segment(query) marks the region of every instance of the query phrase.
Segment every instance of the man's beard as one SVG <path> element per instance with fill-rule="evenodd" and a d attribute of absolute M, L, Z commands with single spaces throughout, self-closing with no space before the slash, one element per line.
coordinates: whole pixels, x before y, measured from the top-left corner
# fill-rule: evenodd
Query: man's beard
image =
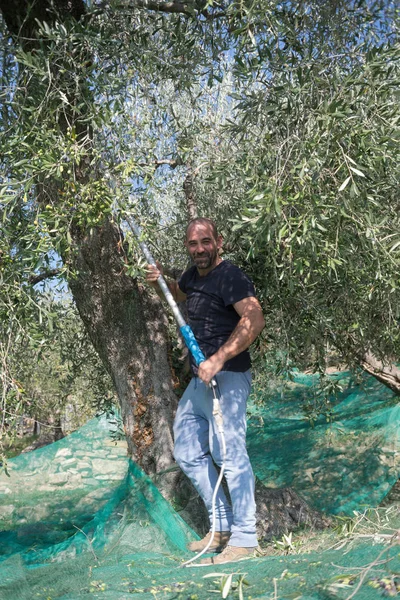
<path fill-rule="evenodd" d="M 199 256 L 195 256 L 194 259 L 195 265 L 200 269 L 207 269 L 214 265 L 216 261 L 217 257 L 217 252 L 206 252 Z"/>

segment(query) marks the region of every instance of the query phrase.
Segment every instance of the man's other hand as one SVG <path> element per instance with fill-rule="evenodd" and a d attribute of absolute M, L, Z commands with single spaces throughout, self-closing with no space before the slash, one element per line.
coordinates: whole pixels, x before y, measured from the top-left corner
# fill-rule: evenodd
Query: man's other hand
<path fill-rule="evenodd" d="M 164 275 L 162 265 L 157 260 L 156 265 L 158 266 L 147 264 L 146 269 L 146 283 L 155 289 L 156 292 L 162 300 L 165 300 L 164 296 L 158 283 L 158 279 L 160 275 Z M 181 291 L 177 282 L 175 281 L 168 280 L 166 282 L 171 293 L 176 302 L 184 302 L 186 299 L 186 295 Z"/>
<path fill-rule="evenodd" d="M 223 367 L 224 363 L 222 359 L 215 354 L 208 359 L 200 364 L 198 368 L 198 376 L 207 386 L 212 379 Z"/>
<path fill-rule="evenodd" d="M 160 275 L 163 275 L 163 269 L 161 264 L 157 261 L 157 267 L 153 265 L 147 264 L 146 267 L 146 281 L 149 285 L 153 287 L 157 287 L 157 281 Z"/>

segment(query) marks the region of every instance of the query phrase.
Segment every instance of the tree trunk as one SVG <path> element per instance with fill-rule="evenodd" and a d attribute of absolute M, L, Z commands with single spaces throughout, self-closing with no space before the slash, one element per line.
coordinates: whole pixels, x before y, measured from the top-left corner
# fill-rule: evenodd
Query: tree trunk
<path fill-rule="evenodd" d="M 263 542 L 269 542 L 274 537 L 279 538 L 284 534 L 306 527 L 314 529 L 323 529 L 331 525 L 332 519 L 309 506 L 292 488 L 271 489 L 267 487 L 256 478 L 255 494 L 256 506 L 256 527 L 258 539 Z M 201 536 L 205 535 L 209 529 L 209 523 L 208 514 L 204 504 L 200 499 L 194 488 L 189 486 L 186 479 L 181 479 L 176 490 L 175 500 L 178 511 L 184 520 Z M 223 481 L 225 493 L 229 498 L 229 491 Z"/>
<path fill-rule="evenodd" d="M 255 494 L 257 509 L 256 515 L 257 521 L 257 535 L 259 539 L 265 542 L 269 541 L 274 537 L 278 538 L 285 534 L 305 526 L 311 527 L 313 529 L 323 529 L 327 527 L 331 524 L 332 520 L 318 511 L 313 509 L 291 488 L 270 489 L 264 486 L 258 479 L 256 482 L 256 494 Z"/>
<path fill-rule="evenodd" d="M 103 226 L 85 235 L 75 234 L 75 256 L 73 268 L 79 274 L 68 281 L 76 304 L 94 346 L 112 378 L 118 395 L 130 456 L 150 474 L 168 468 L 173 460 L 172 423 L 177 401 L 174 391 L 168 355 L 168 342 L 166 317 L 159 300 L 146 288 L 127 276 L 124 269 L 121 232 L 113 222 L 106 220 Z"/>
<path fill-rule="evenodd" d="M 366 352 L 361 359 L 360 364 L 363 369 L 368 373 L 374 376 L 380 382 L 388 387 L 398 395 L 400 395 L 400 368 L 394 364 L 386 365 L 372 354 L 372 352 Z"/>

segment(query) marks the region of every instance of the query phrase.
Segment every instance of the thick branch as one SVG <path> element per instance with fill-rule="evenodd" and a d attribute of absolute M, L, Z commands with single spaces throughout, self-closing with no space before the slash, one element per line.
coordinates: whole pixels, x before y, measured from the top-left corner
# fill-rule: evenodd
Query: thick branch
<path fill-rule="evenodd" d="M 386 364 L 375 356 L 371 350 L 357 349 L 357 343 L 354 339 L 350 338 L 347 347 L 343 347 L 338 341 L 336 337 L 332 336 L 331 339 L 333 344 L 339 351 L 345 359 L 349 360 L 351 364 L 356 364 L 361 367 L 364 371 L 376 378 L 379 382 L 391 389 L 395 394 L 400 396 L 400 369 L 396 364 L 394 360 L 390 364 Z"/>
<path fill-rule="evenodd" d="M 154 166 L 156 170 L 157 168 L 163 165 L 168 165 L 172 169 L 174 169 L 179 166 L 183 164 L 180 158 L 176 158 L 178 159 L 155 159 L 154 161 L 147 163 L 148 162 L 138 163 L 138 166 L 143 167 L 145 167 Z"/>
<path fill-rule="evenodd" d="M 34 275 L 29 278 L 29 282 L 31 285 L 35 285 L 47 279 L 52 278 L 57 276 L 61 273 L 61 269 L 52 269 L 39 273 L 38 275 Z"/>
<path fill-rule="evenodd" d="M 193 181 L 194 176 L 192 168 L 189 164 L 188 167 L 188 171 L 183 183 L 183 189 L 185 197 L 186 203 L 186 207 L 189 221 L 196 218 L 198 215 L 197 208 L 197 204 L 194 190 Z"/>
<path fill-rule="evenodd" d="M 388 387 L 398 395 L 400 395 L 400 368 L 393 364 L 386 366 L 370 352 L 366 352 L 360 362 L 363 369 L 374 377 L 379 381 Z"/>
<path fill-rule="evenodd" d="M 44 22 L 51 23 L 60 17 L 62 21 L 66 16 L 78 20 L 85 14 L 85 7 L 84 0 L 42 0 L 34 2 L 30 0 L 0 0 L 0 10 L 2 13 L 8 29 L 11 35 L 20 39 L 25 39 L 33 38 L 37 30 L 37 22 Z"/>
<path fill-rule="evenodd" d="M 193 16 L 197 13 L 209 20 L 217 19 L 226 16 L 226 12 L 222 10 L 216 12 L 212 12 L 205 10 L 199 10 L 198 4 L 191 2 L 169 1 L 165 2 L 157 0 L 135 0 L 125 4 L 121 4 L 115 8 L 144 8 L 153 11 L 177 14 L 184 14 L 189 16 Z"/>
<path fill-rule="evenodd" d="M 166 2 L 155 0 L 135 0 L 126 4 L 121 4 L 115 8 L 144 8 L 149 10 L 161 12 L 170 13 L 193 15 L 194 11 L 194 6 L 192 3 L 175 1 L 170 1 Z"/>

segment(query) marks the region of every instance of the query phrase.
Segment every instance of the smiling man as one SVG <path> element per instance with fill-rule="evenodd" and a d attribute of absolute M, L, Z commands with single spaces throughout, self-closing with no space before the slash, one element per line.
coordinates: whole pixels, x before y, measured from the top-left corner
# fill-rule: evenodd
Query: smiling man
<path fill-rule="evenodd" d="M 174 454 L 177 462 L 192 481 L 205 503 L 212 521 L 212 498 L 218 475 L 215 463 L 220 466 L 222 461 L 220 441 L 212 414 L 213 396 L 208 384 L 214 376 L 217 382 L 223 419 L 227 451 L 225 463 L 225 475 L 231 498 L 231 505 L 221 487 L 216 498 L 216 533 L 210 551 L 221 552 L 212 559 L 203 559 L 202 564 L 220 564 L 237 561 L 252 555 L 257 548 L 254 490 L 254 478 L 246 447 L 246 401 L 251 389 L 250 357 L 248 348 L 264 327 L 264 318 L 251 281 L 243 272 L 229 261 L 221 259 L 219 251 L 222 246 L 222 238 L 218 233 L 214 222 L 206 218 L 195 218 L 187 227 L 185 245 L 194 263 L 177 282 L 172 281 L 168 284 L 177 302 L 186 300 L 190 326 L 207 360 L 197 367 L 191 358 L 191 367 L 194 376 L 180 400 L 174 424 L 175 447 Z M 147 281 L 158 291 L 157 279 L 161 271 L 148 265 Z M 209 532 L 204 539 L 190 544 L 189 549 L 199 553 L 206 545 L 211 537 Z"/>

